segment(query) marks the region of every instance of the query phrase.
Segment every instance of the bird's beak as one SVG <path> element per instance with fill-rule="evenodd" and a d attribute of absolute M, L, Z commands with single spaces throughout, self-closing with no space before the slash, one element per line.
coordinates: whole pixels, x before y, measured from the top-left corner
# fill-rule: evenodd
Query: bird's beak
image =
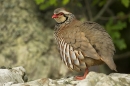
<path fill-rule="evenodd" d="M 57 18 L 59 17 L 55 14 L 51 17 L 53 18 Z"/>

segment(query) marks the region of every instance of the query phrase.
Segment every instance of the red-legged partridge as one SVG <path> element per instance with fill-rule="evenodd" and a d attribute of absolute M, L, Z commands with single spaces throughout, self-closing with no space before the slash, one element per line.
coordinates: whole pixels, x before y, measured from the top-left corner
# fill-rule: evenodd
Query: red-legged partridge
<path fill-rule="evenodd" d="M 115 70 L 116 72 L 116 66 L 113 60 L 113 56 L 115 51 L 115 49 L 114 45 L 110 36 L 102 26 L 94 22 L 89 21 L 83 22 L 80 21 L 76 19 L 74 15 L 71 13 L 62 8 L 58 8 L 54 10 L 54 14 L 52 17 L 57 23 L 55 26 L 55 34 L 54 32 L 55 38 L 59 47 L 59 49 L 62 60 L 68 68 L 74 70 L 78 71 L 85 70 L 84 76 L 81 77 L 77 76 L 76 78 L 77 80 L 81 80 L 85 78 L 88 73 L 88 67 L 105 63 L 108 65 L 111 70 Z"/>

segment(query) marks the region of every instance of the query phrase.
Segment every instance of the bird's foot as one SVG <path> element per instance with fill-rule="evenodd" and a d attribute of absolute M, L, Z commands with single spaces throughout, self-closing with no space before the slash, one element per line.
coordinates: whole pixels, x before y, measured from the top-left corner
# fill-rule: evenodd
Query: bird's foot
<path fill-rule="evenodd" d="M 76 76 L 75 79 L 77 80 L 81 80 L 85 79 L 89 71 L 88 72 L 88 68 L 87 67 L 83 76 Z"/>
<path fill-rule="evenodd" d="M 76 76 L 75 79 L 78 80 L 82 80 L 86 78 L 87 77 L 81 76 Z"/>

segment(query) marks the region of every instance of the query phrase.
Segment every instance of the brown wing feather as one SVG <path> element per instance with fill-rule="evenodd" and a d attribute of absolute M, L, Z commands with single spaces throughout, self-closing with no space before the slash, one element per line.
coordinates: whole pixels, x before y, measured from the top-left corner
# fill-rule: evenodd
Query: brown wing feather
<path fill-rule="evenodd" d="M 62 32 L 61 30 L 62 35 L 61 36 L 65 41 L 67 43 L 71 45 L 74 49 L 74 50 L 81 51 L 86 57 L 90 57 L 94 59 L 98 59 L 97 60 L 101 59 L 97 52 L 96 51 L 93 47 L 90 42 L 86 36 L 86 33 L 82 31 L 78 24 L 80 23 L 78 22 L 73 23 L 75 24 L 69 24 L 73 26 L 70 26 L 66 27 L 66 30 L 65 28 Z"/>
<path fill-rule="evenodd" d="M 101 58 L 101 60 L 105 62 L 111 69 L 116 71 L 116 67 L 114 61 L 113 62 L 113 57 L 115 50 L 115 49 L 114 45 L 110 36 L 101 25 L 98 24 L 93 22 L 86 22 L 82 24 L 80 28 L 82 28 L 81 31 L 85 31 L 86 37 L 90 42 L 90 43 L 96 51 Z"/>
<path fill-rule="evenodd" d="M 116 67 L 112 57 L 113 57 L 115 49 L 110 36 L 109 35 L 99 24 L 91 22 L 79 23 L 81 22 L 74 21 L 76 22 L 72 22 L 74 23 L 69 25 L 71 26 L 66 27 L 62 32 L 61 30 L 62 35 L 61 36 L 65 41 L 67 43 L 71 46 L 72 46 L 74 50 L 81 51 L 84 55 L 85 57 L 89 57 L 96 60 L 100 60 L 100 59 L 106 63 L 112 70 L 116 70 Z"/>

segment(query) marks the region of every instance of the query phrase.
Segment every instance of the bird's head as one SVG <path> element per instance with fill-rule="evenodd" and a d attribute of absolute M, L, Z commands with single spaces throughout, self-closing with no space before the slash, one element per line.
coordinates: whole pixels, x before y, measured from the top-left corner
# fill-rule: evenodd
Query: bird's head
<path fill-rule="evenodd" d="M 53 14 L 52 18 L 55 19 L 56 22 L 58 23 L 62 23 L 66 21 L 72 13 L 71 13 L 67 11 L 63 8 L 58 8 L 54 10 L 54 14 Z"/>

